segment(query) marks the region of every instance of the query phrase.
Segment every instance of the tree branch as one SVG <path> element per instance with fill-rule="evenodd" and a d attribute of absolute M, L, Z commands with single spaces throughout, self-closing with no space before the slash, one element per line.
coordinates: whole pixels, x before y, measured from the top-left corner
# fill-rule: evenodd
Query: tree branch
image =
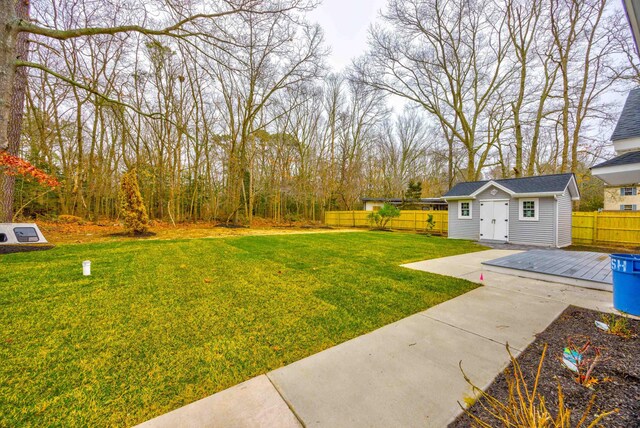
<path fill-rule="evenodd" d="M 197 14 L 179 21 L 172 25 L 161 29 L 151 29 L 136 25 L 127 25 L 115 27 L 98 27 L 80 28 L 64 30 L 53 29 L 39 26 L 30 22 L 23 20 L 16 20 L 16 28 L 18 32 L 26 32 L 44 36 L 60 40 L 65 40 L 84 36 L 107 35 L 113 35 L 126 32 L 135 32 L 147 35 L 153 35 L 158 36 L 163 35 L 172 36 L 176 36 L 175 32 L 181 30 L 183 26 L 191 22 L 201 19 L 213 19 L 244 11 L 243 9 L 233 9 L 228 11 L 211 14 Z"/>
<path fill-rule="evenodd" d="M 202 20 L 207 20 L 219 18 L 240 13 L 265 14 L 270 14 L 283 13 L 297 6 L 293 6 L 288 8 L 278 8 L 271 10 L 257 10 L 251 6 L 261 3 L 258 1 L 247 1 L 245 6 L 234 7 L 221 12 L 204 14 L 204 13 L 196 14 L 185 18 L 167 27 L 160 29 L 153 29 L 147 28 L 137 25 L 126 25 L 114 27 L 99 27 L 79 28 L 63 30 L 48 28 L 40 26 L 28 21 L 20 19 L 13 22 L 17 32 L 27 32 L 33 34 L 40 35 L 60 40 L 64 40 L 86 36 L 105 35 L 113 35 L 121 33 L 133 32 L 151 36 L 167 36 L 178 37 L 185 36 L 185 34 L 179 34 L 187 24 Z"/>
<path fill-rule="evenodd" d="M 145 112 L 130 104 L 111 98 L 104 94 L 90 87 L 58 73 L 41 64 L 18 60 L 14 62 L 17 67 L 26 67 L 38 69 L 59 79 L 70 85 L 80 88 L 106 101 L 129 109 L 142 116 L 153 119 L 166 121 L 177 127 L 182 129 L 186 136 L 192 139 L 194 138 L 183 127 L 164 116 L 160 112 L 151 113 Z"/>

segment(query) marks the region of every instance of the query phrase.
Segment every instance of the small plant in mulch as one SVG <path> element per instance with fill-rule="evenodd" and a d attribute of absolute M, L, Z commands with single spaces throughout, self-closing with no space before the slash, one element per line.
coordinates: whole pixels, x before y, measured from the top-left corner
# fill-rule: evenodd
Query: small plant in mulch
<path fill-rule="evenodd" d="M 562 360 L 566 367 L 575 373 L 575 379 L 579 384 L 589 388 L 598 383 L 599 379 L 594 374 L 595 368 L 604 360 L 603 349 L 593 344 L 591 338 L 586 336 L 567 337 L 567 345 L 564 350 Z"/>
<path fill-rule="evenodd" d="M 464 372 L 460 362 L 460 368 L 467 383 L 471 386 L 473 391 L 480 399 L 476 401 L 483 411 L 481 414 L 472 413 L 459 403 L 465 414 L 470 417 L 472 426 L 483 428 L 496 428 L 496 423 L 504 427 L 520 427 L 541 428 L 552 427 L 557 428 L 582 427 L 589 428 L 598 426 L 603 419 L 612 414 L 617 412 L 617 409 L 597 414 L 593 414 L 595 395 L 591 398 L 582 415 L 575 425 L 570 424 L 572 411 L 565 403 L 564 395 L 561 385 L 557 383 L 557 410 L 555 416 L 548 406 L 544 396 L 538 390 L 543 364 L 547 350 L 547 345 L 544 346 L 533 382 L 529 384 L 518 361 L 512 354 L 507 344 L 507 349 L 511 362 L 511 367 L 505 370 L 505 375 L 508 391 L 506 397 L 499 398 L 484 391 L 473 383 Z M 473 404 L 474 400 L 464 399 L 467 404 Z M 593 419 L 590 423 L 586 424 L 589 419 Z"/>
<path fill-rule="evenodd" d="M 610 313 L 608 314 L 603 314 L 601 317 L 601 322 L 605 324 L 607 333 L 621 337 L 625 339 L 629 339 L 636 336 L 630 326 L 628 317 L 624 316 L 619 316 L 615 314 Z"/>

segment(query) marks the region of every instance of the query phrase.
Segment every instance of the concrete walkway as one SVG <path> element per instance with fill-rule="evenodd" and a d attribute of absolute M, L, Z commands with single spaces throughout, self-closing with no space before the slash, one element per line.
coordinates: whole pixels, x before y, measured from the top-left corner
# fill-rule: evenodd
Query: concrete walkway
<path fill-rule="evenodd" d="M 478 282 L 482 273 L 484 286 L 424 311 L 189 405 L 140 425 L 145 428 L 170 427 L 209 427 L 289 426 L 359 427 L 414 426 L 443 427 L 460 413 L 458 403 L 471 392 L 458 367 L 460 360 L 466 373 L 479 387 L 486 387 L 509 362 L 505 347 L 507 341 L 517 355 L 570 304 L 601 310 L 611 310 L 611 293 L 485 271 L 482 262 L 518 252 L 507 250 L 489 250 L 480 252 L 408 264 L 404 267 L 463 278 Z"/>

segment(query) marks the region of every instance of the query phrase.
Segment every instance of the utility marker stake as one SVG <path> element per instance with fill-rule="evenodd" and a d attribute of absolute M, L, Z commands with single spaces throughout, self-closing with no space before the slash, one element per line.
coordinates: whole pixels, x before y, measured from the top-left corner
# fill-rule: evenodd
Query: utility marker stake
<path fill-rule="evenodd" d="M 83 266 L 83 275 L 86 276 L 90 276 L 91 274 L 91 261 L 87 260 L 85 262 L 84 260 L 82 264 Z"/>

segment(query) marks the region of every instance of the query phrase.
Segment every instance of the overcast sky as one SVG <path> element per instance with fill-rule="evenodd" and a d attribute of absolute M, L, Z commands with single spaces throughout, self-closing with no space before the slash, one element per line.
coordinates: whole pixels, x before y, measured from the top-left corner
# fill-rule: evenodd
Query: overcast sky
<path fill-rule="evenodd" d="M 352 59 L 363 54 L 367 48 L 367 37 L 369 25 L 379 17 L 379 12 L 385 8 L 387 0 L 322 0 L 322 4 L 308 15 L 308 19 L 321 25 L 324 31 L 326 45 L 331 49 L 331 53 L 327 60 L 328 65 L 332 67 L 333 71 L 339 72 L 351 64 Z M 605 97 L 618 105 L 619 112 L 626 98 L 626 92 L 619 93 L 610 91 Z M 398 97 L 388 97 L 388 104 L 394 109 L 395 113 L 400 113 L 406 102 Z M 607 139 L 613 124 L 609 124 L 603 129 L 593 130 L 592 133 L 605 135 Z M 622 7 L 620 3 L 614 7 Z"/>
<path fill-rule="evenodd" d="M 331 49 L 332 53 L 328 59 L 328 64 L 336 71 L 340 71 L 351 63 L 351 59 L 362 54 L 366 50 L 367 32 L 369 26 L 378 15 L 378 11 L 384 8 L 387 0 L 323 0 L 322 4 L 309 14 L 309 20 L 320 24 L 324 31 L 326 43 Z"/>

